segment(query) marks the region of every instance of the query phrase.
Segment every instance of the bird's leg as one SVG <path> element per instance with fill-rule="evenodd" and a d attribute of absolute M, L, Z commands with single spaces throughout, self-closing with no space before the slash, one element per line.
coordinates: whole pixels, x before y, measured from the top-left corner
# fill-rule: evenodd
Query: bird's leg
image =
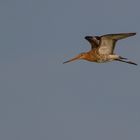
<path fill-rule="evenodd" d="M 114 59 L 117 61 L 124 62 L 130 64 L 137 65 L 139 65 L 131 61 L 127 61 L 120 59 Z"/>
<path fill-rule="evenodd" d="M 127 60 L 127 58 L 119 56 L 119 59 L 122 59 Z"/>
<path fill-rule="evenodd" d="M 111 60 L 119 59 L 120 56 L 119 56 L 115 54 L 112 54 L 107 57 Z"/>

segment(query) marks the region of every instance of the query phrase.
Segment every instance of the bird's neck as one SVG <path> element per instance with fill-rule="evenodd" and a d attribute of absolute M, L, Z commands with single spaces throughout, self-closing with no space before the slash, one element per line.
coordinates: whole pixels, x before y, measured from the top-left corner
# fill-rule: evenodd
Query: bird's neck
<path fill-rule="evenodd" d="M 97 61 L 97 58 L 95 54 L 93 53 L 95 52 L 90 51 L 88 52 L 86 52 L 84 59 L 88 61 L 95 62 Z"/>

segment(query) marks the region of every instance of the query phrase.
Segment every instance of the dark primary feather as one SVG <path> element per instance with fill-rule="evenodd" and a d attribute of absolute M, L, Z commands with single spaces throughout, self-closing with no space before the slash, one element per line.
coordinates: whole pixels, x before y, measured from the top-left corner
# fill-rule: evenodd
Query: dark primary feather
<path fill-rule="evenodd" d="M 108 34 L 101 36 L 99 47 L 99 53 L 102 54 L 113 54 L 113 50 L 114 52 L 115 45 L 117 41 L 118 40 L 123 39 L 134 35 L 137 33 L 120 33 L 118 34 Z"/>
<path fill-rule="evenodd" d="M 93 49 L 98 47 L 99 45 L 99 40 L 95 38 L 97 37 L 90 36 L 86 36 L 85 38 L 91 45 L 92 50 Z"/>
<path fill-rule="evenodd" d="M 136 35 L 136 33 L 119 33 L 117 34 L 108 34 L 100 36 L 102 37 L 106 37 L 114 40 L 118 40 L 126 38 L 132 36 Z"/>

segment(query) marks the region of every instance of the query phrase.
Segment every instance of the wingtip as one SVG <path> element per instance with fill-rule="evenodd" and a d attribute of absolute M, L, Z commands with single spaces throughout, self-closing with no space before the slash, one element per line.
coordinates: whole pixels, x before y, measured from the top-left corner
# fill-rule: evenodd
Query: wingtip
<path fill-rule="evenodd" d="M 90 40 L 94 37 L 90 36 L 85 36 L 84 38 L 87 40 Z"/>
<path fill-rule="evenodd" d="M 138 33 L 135 32 L 133 32 L 129 34 L 135 35 Z"/>

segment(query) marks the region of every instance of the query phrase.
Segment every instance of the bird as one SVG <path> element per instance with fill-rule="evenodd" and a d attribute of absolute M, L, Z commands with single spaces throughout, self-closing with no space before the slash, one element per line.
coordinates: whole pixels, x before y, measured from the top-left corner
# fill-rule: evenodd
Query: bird
<path fill-rule="evenodd" d="M 111 34 L 107 34 L 100 36 L 85 36 L 85 39 L 90 43 L 91 47 L 91 49 L 87 52 L 83 52 L 79 54 L 75 57 L 67 61 L 63 62 L 63 64 L 77 60 L 83 59 L 91 62 L 102 63 L 113 61 L 117 61 L 126 63 L 134 65 L 139 65 L 134 62 L 130 61 L 128 61 L 128 59 L 119 55 L 115 54 L 114 51 L 116 44 L 117 41 L 126 38 L 136 35 L 136 33 L 132 32 L 134 33 L 123 33 Z"/>

